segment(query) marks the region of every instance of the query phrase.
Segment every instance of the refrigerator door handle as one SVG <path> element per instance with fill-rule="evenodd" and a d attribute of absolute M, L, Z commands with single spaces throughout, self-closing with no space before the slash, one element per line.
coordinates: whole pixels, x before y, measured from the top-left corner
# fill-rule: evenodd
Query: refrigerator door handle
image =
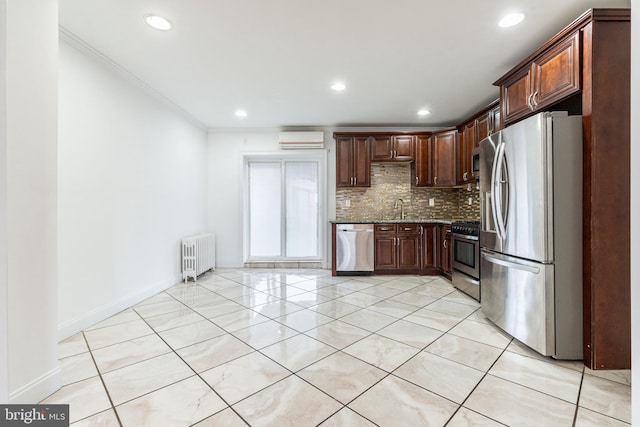
<path fill-rule="evenodd" d="M 501 239 L 500 230 L 498 226 L 497 209 L 496 203 L 497 191 L 498 188 L 496 184 L 497 180 L 496 173 L 496 169 L 500 148 L 500 141 L 496 147 L 493 161 L 491 175 L 491 195 L 490 199 L 491 203 L 491 213 L 493 220 L 493 224 L 495 224 L 495 231 L 499 239 Z"/>
<path fill-rule="evenodd" d="M 499 237 L 504 240 L 506 237 L 506 231 L 504 213 L 502 212 L 503 200 L 504 195 L 502 191 L 502 183 L 509 183 L 503 180 L 504 153 L 505 143 L 502 141 L 499 146 L 496 153 L 496 160 L 494 163 L 495 168 L 494 170 L 493 191 L 494 195 L 493 199 L 494 217 L 496 224 Z"/>
<path fill-rule="evenodd" d="M 495 264 L 503 266 L 508 268 L 512 268 L 520 270 L 529 272 L 535 274 L 540 274 L 540 268 L 534 267 L 513 262 L 501 259 L 488 254 L 488 253 L 483 251 L 482 256 L 487 260 Z"/>

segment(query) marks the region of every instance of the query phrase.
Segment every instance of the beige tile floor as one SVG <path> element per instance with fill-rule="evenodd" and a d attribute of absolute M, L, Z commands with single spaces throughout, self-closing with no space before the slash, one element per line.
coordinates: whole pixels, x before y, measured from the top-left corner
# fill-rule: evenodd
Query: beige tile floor
<path fill-rule="evenodd" d="M 481 313 L 478 303 L 457 291 L 443 278 L 407 276 L 333 277 L 324 270 L 221 270 L 201 276 L 197 282 L 181 283 L 66 340 L 58 346 L 64 386 L 43 402 L 68 403 L 73 426 L 383 426 L 625 426 L 631 422 L 631 371 L 591 371 L 578 362 L 557 361 L 539 356 L 492 325 Z"/>

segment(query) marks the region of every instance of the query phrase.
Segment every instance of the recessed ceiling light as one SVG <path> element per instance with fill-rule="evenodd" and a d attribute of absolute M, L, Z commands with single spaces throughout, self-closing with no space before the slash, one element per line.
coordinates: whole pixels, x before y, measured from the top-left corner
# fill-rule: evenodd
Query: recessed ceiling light
<path fill-rule="evenodd" d="M 524 14 L 520 13 L 512 13 L 505 16 L 500 20 L 498 24 L 499 26 L 504 28 L 514 26 L 518 24 L 523 21 L 524 18 Z"/>
<path fill-rule="evenodd" d="M 235 116 L 240 117 L 245 117 L 247 116 L 247 112 L 243 110 L 239 109 L 240 110 L 236 110 L 235 115 Z"/>
<path fill-rule="evenodd" d="M 416 113 L 420 116 L 426 116 L 430 114 L 430 111 L 426 109 L 421 109 Z"/>
<path fill-rule="evenodd" d="M 340 82 L 336 82 L 330 87 L 335 91 L 342 91 L 346 89 L 346 85 L 344 83 Z"/>
<path fill-rule="evenodd" d="M 172 29 L 172 25 L 169 20 L 161 16 L 155 15 L 146 15 L 145 17 L 147 24 L 154 28 L 162 31 L 166 31 Z"/>

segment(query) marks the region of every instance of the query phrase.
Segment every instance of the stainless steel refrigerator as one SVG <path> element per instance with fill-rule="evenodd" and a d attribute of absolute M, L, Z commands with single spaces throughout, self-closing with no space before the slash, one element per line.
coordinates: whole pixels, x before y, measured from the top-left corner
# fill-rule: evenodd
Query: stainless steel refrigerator
<path fill-rule="evenodd" d="M 481 208 L 480 251 L 482 298 L 482 312 L 493 322 L 515 338 L 542 354 L 560 359 L 582 359 L 582 116 L 570 116 L 565 112 L 548 112 L 538 114 L 508 127 L 480 142 L 480 192 Z"/>

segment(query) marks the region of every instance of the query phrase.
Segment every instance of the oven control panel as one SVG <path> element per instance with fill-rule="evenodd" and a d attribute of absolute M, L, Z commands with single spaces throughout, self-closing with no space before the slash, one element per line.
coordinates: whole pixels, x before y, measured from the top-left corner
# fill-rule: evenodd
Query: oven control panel
<path fill-rule="evenodd" d="M 480 225 L 479 221 L 463 221 L 457 222 L 452 223 L 451 229 L 452 233 L 456 234 L 474 236 L 479 236 L 479 231 Z"/>

